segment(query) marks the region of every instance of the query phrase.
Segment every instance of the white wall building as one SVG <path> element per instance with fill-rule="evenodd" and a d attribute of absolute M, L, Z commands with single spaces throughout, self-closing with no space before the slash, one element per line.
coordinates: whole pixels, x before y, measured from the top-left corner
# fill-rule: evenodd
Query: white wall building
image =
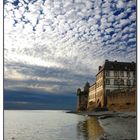
<path fill-rule="evenodd" d="M 108 61 L 107 59 L 103 65 L 104 66 L 99 66 L 99 70 L 96 76 L 96 80 L 95 84 L 91 85 L 89 89 L 89 93 L 88 104 L 89 104 L 92 102 L 96 103 L 96 107 L 101 107 L 106 106 L 107 102 L 106 98 L 109 93 L 115 90 L 122 89 L 128 89 L 134 86 L 136 86 L 136 63 L 132 62 L 126 62 Z"/>

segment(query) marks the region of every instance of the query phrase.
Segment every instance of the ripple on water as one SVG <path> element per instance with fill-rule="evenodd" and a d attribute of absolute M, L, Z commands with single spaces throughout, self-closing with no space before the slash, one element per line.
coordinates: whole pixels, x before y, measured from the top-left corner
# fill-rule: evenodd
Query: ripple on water
<path fill-rule="evenodd" d="M 95 117 L 86 117 L 78 115 L 72 114 L 68 114 L 63 111 L 5 111 L 5 116 L 4 121 L 5 119 L 4 128 L 4 132 L 5 140 L 40 140 L 38 139 L 45 140 L 96 140 L 105 133 L 103 129 L 100 125 L 98 121 Z"/>

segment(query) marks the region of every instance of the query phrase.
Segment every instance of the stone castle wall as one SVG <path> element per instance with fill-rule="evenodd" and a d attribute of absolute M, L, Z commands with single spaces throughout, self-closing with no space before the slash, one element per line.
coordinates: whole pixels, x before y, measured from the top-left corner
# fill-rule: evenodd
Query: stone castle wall
<path fill-rule="evenodd" d="M 87 95 L 80 95 L 78 98 L 78 99 L 77 111 L 86 111 L 87 107 L 88 97 Z"/>
<path fill-rule="evenodd" d="M 107 95 L 107 108 L 112 111 L 135 111 L 136 109 L 136 88 L 132 88 L 134 89 L 126 90 L 118 90 L 114 91 L 111 93 Z"/>

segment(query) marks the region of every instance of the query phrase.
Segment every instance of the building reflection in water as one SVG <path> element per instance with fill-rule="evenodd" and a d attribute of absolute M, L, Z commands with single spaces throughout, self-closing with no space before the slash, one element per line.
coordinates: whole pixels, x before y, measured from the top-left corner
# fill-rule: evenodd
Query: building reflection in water
<path fill-rule="evenodd" d="M 89 117 L 84 121 L 80 121 L 77 125 L 77 133 L 78 139 L 87 140 L 96 140 L 104 134 L 104 130 L 103 129 L 100 125 L 98 121 L 95 117 Z"/>

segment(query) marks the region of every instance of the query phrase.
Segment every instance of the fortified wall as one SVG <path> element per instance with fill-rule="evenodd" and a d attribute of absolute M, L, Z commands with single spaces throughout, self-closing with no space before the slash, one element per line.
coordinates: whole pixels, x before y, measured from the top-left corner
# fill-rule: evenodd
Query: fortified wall
<path fill-rule="evenodd" d="M 108 110 L 113 111 L 135 111 L 136 109 L 136 88 L 130 88 L 132 89 L 118 90 L 114 91 L 107 95 L 107 106 Z"/>

